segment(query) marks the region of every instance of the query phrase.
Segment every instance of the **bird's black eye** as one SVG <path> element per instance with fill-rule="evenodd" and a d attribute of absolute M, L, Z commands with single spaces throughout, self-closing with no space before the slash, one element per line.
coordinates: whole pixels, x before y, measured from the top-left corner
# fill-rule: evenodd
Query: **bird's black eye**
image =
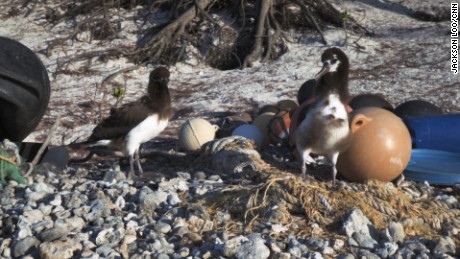
<path fill-rule="evenodd" d="M 337 59 L 333 59 L 331 62 L 331 64 L 335 64 L 338 60 Z"/>

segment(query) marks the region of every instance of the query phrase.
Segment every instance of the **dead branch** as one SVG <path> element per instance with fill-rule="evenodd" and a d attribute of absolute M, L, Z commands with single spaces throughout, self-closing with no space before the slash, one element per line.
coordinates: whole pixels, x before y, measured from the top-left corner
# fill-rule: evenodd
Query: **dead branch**
<path fill-rule="evenodd" d="M 177 42 L 185 33 L 185 29 L 188 24 L 196 17 L 198 8 L 194 7 L 190 7 L 187 11 L 185 11 L 182 15 L 172 22 L 167 25 L 152 37 L 145 46 L 140 49 L 135 56 L 135 61 L 138 63 L 150 62 L 155 63 L 163 53 L 168 48 L 173 44 Z M 196 0 L 197 4 L 204 10 L 211 4 L 213 0 Z"/>
<path fill-rule="evenodd" d="M 55 122 L 49 131 L 46 139 L 44 143 L 41 145 L 39 150 L 35 156 L 32 162 L 31 161 L 32 166 L 38 165 L 37 164 L 41 158 L 45 150 L 48 146 L 51 140 L 60 124 L 60 116 L 58 116 Z"/>
<path fill-rule="evenodd" d="M 318 24 L 310 11 L 303 3 L 298 0 L 291 0 L 295 3 L 304 11 L 307 17 L 314 26 L 317 31 L 320 35 L 325 45 L 328 45 L 328 43 Z M 335 8 L 334 9 L 335 11 Z"/>
<path fill-rule="evenodd" d="M 261 54 L 262 48 L 262 43 L 264 31 L 266 28 L 265 26 L 267 18 L 267 14 L 272 5 L 272 0 L 259 0 L 259 12 L 257 20 L 256 32 L 254 36 L 254 43 L 251 51 L 249 55 L 247 55 L 243 63 L 243 67 L 250 67 L 254 61 L 258 60 Z"/>
<path fill-rule="evenodd" d="M 317 31 L 324 43 L 328 43 L 322 31 L 323 26 L 331 25 L 366 35 L 371 34 L 346 13 L 342 13 L 331 4 L 329 0 L 247 0 L 243 1 L 189 0 L 172 1 L 168 0 L 149 1 L 133 0 L 83 0 L 62 2 L 58 5 L 63 14 L 56 12 L 46 18 L 55 24 L 64 20 L 76 21 L 69 35 L 49 42 L 45 54 L 49 55 L 53 48 L 70 40 L 78 40 L 78 34 L 84 31 L 89 31 L 92 40 L 96 39 L 102 43 L 112 36 L 117 35 L 121 29 L 120 23 L 109 18 L 113 16 L 113 9 L 130 8 L 142 4 L 144 8 L 134 19 L 144 19 L 144 25 L 148 24 L 151 14 L 157 12 L 166 12 L 171 18 L 164 24 L 140 30 L 140 39 L 135 50 L 125 51 L 126 46 L 118 46 L 119 50 L 108 49 L 106 55 L 96 52 L 68 57 L 62 64 L 86 58 L 89 62 L 99 54 L 103 57 L 124 56 L 139 66 L 150 64 L 170 65 L 185 59 L 189 54 L 197 52 L 188 52 L 188 46 L 194 46 L 199 52 L 198 60 L 203 60 L 212 66 L 221 69 L 231 69 L 251 66 L 255 61 L 268 62 L 277 58 L 287 51 L 286 43 L 289 39 L 284 32 L 292 30 L 305 28 Z M 132 69 L 119 71 L 107 77 L 104 82 L 121 73 Z"/>

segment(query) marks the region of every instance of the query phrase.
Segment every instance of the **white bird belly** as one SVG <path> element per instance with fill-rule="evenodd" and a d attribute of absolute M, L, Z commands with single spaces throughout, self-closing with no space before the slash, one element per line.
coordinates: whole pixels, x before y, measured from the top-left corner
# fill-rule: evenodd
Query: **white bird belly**
<path fill-rule="evenodd" d="M 132 155 L 138 149 L 141 144 L 146 142 L 152 139 L 160 134 L 166 127 L 168 123 L 168 119 L 160 120 L 158 114 L 155 114 L 148 117 L 129 132 L 125 140 L 126 150 L 129 155 Z"/>
<path fill-rule="evenodd" d="M 348 115 L 344 106 L 337 95 L 332 94 L 319 102 L 307 113 L 306 117 L 299 126 L 297 138 L 299 139 L 298 144 L 303 143 L 299 138 L 307 136 L 314 136 L 310 146 L 301 148 L 309 148 L 313 154 L 326 154 L 333 150 L 335 150 L 338 143 L 347 138 L 349 134 Z M 342 121 L 342 123 L 337 123 L 338 119 Z"/>

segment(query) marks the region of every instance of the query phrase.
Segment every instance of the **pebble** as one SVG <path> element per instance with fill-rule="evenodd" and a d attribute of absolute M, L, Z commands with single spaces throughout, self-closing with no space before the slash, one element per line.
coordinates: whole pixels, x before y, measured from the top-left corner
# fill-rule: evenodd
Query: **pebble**
<path fill-rule="evenodd" d="M 353 233 L 357 232 L 366 236 L 376 236 L 378 235 L 377 231 L 373 225 L 368 218 L 364 215 L 362 211 L 358 209 L 353 209 L 349 214 L 345 216 L 345 219 L 341 229 L 341 233 L 345 234 L 346 236 L 351 237 Z"/>
<path fill-rule="evenodd" d="M 75 239 L 70 239 L 66 240 L 59 240 L 52 242 L 45 242 L 39 245 L 39 251 L 41 258 L 62 258 L 64 259 L 71 258 L 79 252 L 77 251 L 81 251 L 83 247 L 79 241 Z"/>
<path fill-rule="evenodd" d="M 43 242 L 48 242 L 53 241 L 57 239 L 61 238 L 65 236 L 69 233 L 66 227 L 55 227 L 53 228 L 40 233 L 39 235 L 39 239 Z"/>
<path fill-rule="evenodd" d="M 15 257 L 19 257 L 27 254 L 33 247 L 37 247 L 40 243 L 40 242 L 37 238 L 29 236 L 16 242 L 13 247 L 13 256 Z"/>
<path fill-rule="evenodd" d="M 456 251 L 456 245 L 452 238 L 448 237 L 440 237 L 435 247 L 434 248 L 433 253 L 437 255 L 440 254 L 438 255 L 446 254 L 455 255 Z"/>
<path fill-rule="evenodd" d="M 248 235 L 248 240 L 241 243 L 242 244 L 235 249 L 235 254 L 234 254 L 237 259 L 264 259 L 269 257 L 270 256 L 270 252 L 269 248 L 265 245 L 264 240 L 262 238 L 260 233 L 254 233 Z"/>
<path fill-rule="evenodd" d="M 126 175 L 122 172 L 118 170 L 110 170 L 104 174 L 104 176 L 102 180 L 103 181 L 105 182 L 114 184 L 122 180 L 124 180 L 126 179 Z"/>
<path fill-rule="evenodd" d="M 161 221 L 160 221 L 156 223 L 154 228 L 155 230 L 156 231 L 160 233 L 165 234 L 171 231 L 171 225 L 163 222 Z"/>
<path fill-rule="evenodd" d="M 369 249 L 373 249 L 377 247 L 378 243 L 378 242 L 368 236 L 362 234 L 358 232 L 354 232 L 352 235 L 353 239 L 358 243 L 359 247 Z"/>
<path fill-rule="evenodd" d="M 151 213 L 160 206 L 160 204 L 167 201 L 168 194 L 166 192 L 162 191 L 154 191 L 149 188 L 150 187 L 144 186 L 141 190 L 139 194 L 139 198 L 140 208 L 143 213 Z"/>
<path fill-rule="evenodd" d="M 227 241 L 224 246 L 223 252 L 224 256 L 229 257 L 233 257 L 237 248 L 244 242 L 248 241 L 249 240 L 247 237 L 240 235 L 239 235 Z"/>
<path fill-rule="evenodd" d="M 394 221 L 390 222 L 388 227 L 388 231 L 392 240 L 391 241 L 400 243 L 404 240 L 405 236 L 404 228 L 402 224 L 398 222 L 392 222 Z"/>
<path fill-rule="evenodd" d="M 223 210 L 209 210 L 209 206 L 188 204 L 189 198 L 199 197 L 198 186 L 207 186 L 206 192 L 211 195 L 217 189 L 211 182 L 223 182 L 219 175 L 208 176 L 203 172 L 178 172 L 177 177 L 138 185 L 126 179 L 124 173 L 116 169 L 111 169 L 90 180 L 92 173 L 80 174 L 54 174 L 49 177 L 40 177 L 39 182 L 29 185 L 8 185 L 0 187 L 0 257 L 41 258 L 201 258 L 279 258 L 283 259 L 298 258 L 338 258 L 343 259 L 368 258 L 458 258 L 458 229 L 453 226 L 444 227 L 442 235 L 432 239 L 410 237 L 410 233 L 405 233 L 404 222 L 392 221 L 386 228 L 377 229 L 360 209 L 353 209 L 346 213 L 334 238 L 323 235 L 328 229 L 318 223 L 309 223 L 310 234 L 300 237 L 288 232 L 299 222 L 288 224 L 269 218 L 258 219 L 254 224 L 252 233 L 234 235 L 236 229 L 243 230 L 242 225 L 236 225 L 235 221 L 239 216 Z M 437 200 L 454 205 L 459 202 L 453 196 L 439 195 Z"/>

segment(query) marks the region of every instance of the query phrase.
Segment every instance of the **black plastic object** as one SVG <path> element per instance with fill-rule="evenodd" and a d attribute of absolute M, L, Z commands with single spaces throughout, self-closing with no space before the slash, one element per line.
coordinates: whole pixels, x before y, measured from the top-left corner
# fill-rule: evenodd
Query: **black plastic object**
<path fill-rule="evenodd" d="M 47 108 L 50 96 L 50 85 L 48 75 L 45 67 L 38 57 L 29 48 L 14 40 L 0 36 L 0 140 L 6 138 L 15 141 L 22 141 L 29 133 L 33 131 L 40 121 L 44 114 Z"/>
<path fill-rule="evenodd" d="M 352 109 L 355 110 L 360 108 L 369 107 L 373 107 L 382 108 L 392 112 L 394 111 L 392 104 L 388 102 L 385 98 L 380 95 L 374 94 L 363 94 L 353 97 L 349 104 Z"/>
<path fill-rule="evenodd" d="M 442 109 L 435 105 L 427 101 L 421 100 L 412 100 L 401 104 L 395 108 L 395 114 L 402 118 L 404 118 L 410 116 L 435 115 L 439 115 L 443 113 Z"/>

